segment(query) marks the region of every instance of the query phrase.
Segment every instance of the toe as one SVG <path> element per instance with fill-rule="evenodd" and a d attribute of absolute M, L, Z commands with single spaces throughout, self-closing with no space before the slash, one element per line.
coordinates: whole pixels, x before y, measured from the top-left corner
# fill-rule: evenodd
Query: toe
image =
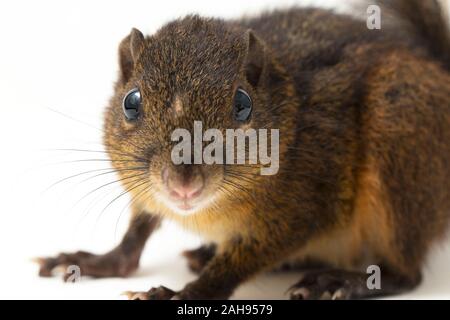
<path fill-rule="evenodd" d="M 145 292 L 141 292 L 127 291 L 122 293 L 122 295 L 124 295 L 130 300 L 169 300 L 173 298 L 177 299 L 176 298 L 176 294 L 174 291 L 162 286 L 159 287 L 150 289 L 149 291 Z"/>
<path fill-rule="evenodd" d="M 38 271 L 39 276 L 44 277 L 51 277 L 54 269 L 58 264 L 58 263 L 57 259 L 53 258 L 49 258 L 39 257 L 38 258 L 34 258 L 33 261 L 39 265 L 39 273 Z"/>
<path fill-rule="evenodd" d="M 149 296 L 148 292 L 143 292 L 125 291 L 127 292 L 123 292 L 122 295 L 126 296 L 128 300 L 149 300 Z"/>
<path fill-rule="evenodd" d="M 305 300 L 309 299 L 310 295 L 310 291 L 307 288 L 303 287 L 297 287 L 299 288 L 295 288 L 291 289 L 290 295 L 290 299 L 293 300 Z"/>
<path fill-rule="evenodd" d="M 130 300 L 150 300 L 149 296 L 147 292 L 138 292 L 134 293 L 131 297 Z"/>

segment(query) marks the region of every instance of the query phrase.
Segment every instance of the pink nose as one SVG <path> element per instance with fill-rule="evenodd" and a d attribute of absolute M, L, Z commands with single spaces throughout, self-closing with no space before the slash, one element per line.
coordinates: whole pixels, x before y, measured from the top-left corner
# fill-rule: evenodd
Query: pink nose
<path fill-rule="evenodd" d="M 204 180 L 203 175 L 200 169 L 192 169 L 192 167 L 185 167 L 178 171 L 176 170 L 165 168 L 162 172 L 162 178 L 165 183 L 168 190 L 169 194 L 173 199 L 180 200 L 190 200 L 195 198 L 199 196 L 204 188 Z"/>
<path fill-rule="evenodd" d="M 191 184 L 193 183 L 186 185 L 180 185 L 172 186 L 170 193 L 171 196 L 178 199 L 192 199 L 198 197 L 201 193 L 203 188 L 203 184 Z"/>

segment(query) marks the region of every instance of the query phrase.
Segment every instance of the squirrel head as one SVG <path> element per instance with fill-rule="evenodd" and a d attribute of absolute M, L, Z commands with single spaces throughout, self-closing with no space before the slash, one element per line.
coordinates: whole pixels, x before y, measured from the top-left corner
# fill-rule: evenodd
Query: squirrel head
<path fill-rule="evenodd" d="M 258 168 L 262 165 L 190 164 L 174 165 L 171 155 L 175 142 L 170 139 L 176 128 L 184 128 L 193 134 L 194 121 L 201 122 L 203 130 L 214 128 L 223 132 L 227 129 L 287 128 L 292 117 L 292 108 L 297 98 L 291 78 L 276 60 L 269 47 L 252 31 L 214 19 L 204 19 L 197 16 L 189 16 L 168 24 L 152 36 L 146 37 L 135 28 L 121 43 L 119 49 L 120 71 L 114 94 L 105 115 L 105 145 L 126 189 L 140 201 L 171 214 L 187 215 L 223 205 L 227 201 L 239 201 L 251 196 L 251 190 L 261 178 Z M 244 104 L 250 101 L 252 109 L 236 110 L 236 99 L 244 99 Z M 280 131 L 280 152 L 283 152 L 283 143 L 287 143 Z"/>

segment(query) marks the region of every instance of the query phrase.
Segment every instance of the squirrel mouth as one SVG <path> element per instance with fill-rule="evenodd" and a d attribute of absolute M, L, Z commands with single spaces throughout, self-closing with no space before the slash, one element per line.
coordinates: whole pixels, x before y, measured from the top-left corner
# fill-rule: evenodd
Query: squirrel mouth
<path fill-rule="evenodd" d="M 161 202 L 168 208 L 180 215 L 184 216 L 196 214 L 205 208 L 208 207 L 210 203 L 214 201 L 214 196 L 208 197 L 207 199 L 203 198 L 196 199 L 194 201 L 187 199 L 174 199 L 166 194 L 160 194 L 158 197 Z"/>
<path fill-rule="evenodd" d="M 177 206 L 179 209 L 189 211 L 187 210 L 191 210 L 195 207 L 192 205 L 191 205 L 185 201 L 182 203 L 177 205 Z"/>
<path fill-rule="evenodd" d="M 179 214 L 184 215 L 192 214 L 196 212 L 201 206 L 201 204 L 196 201 L 195 202 L 191 201 L 188 199 L 174 199 L 169 196 L 163 196 L 162 199 L 166 206 L 170 208 Z"/>

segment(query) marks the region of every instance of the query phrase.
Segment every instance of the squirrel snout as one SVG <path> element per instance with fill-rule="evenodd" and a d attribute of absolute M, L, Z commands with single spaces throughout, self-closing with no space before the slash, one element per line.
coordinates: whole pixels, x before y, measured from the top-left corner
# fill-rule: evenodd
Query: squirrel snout
<path fill-rule="evenodd" d="M 182 185 L 178 186 L 174 186 L 170 191 L 170 193 L 171 197 L 179 199 L 191 199 L 195 198 L 200 195 L 201 192 L 203 188 L 203 185 L 192 185 L 190 184 L 186 186 Z"/>
<path fill-rule="evenodd" d="M 163 180 L 167 188 L 170 197 L 177 200 L 191 200 L 198 197 L 201 194 L 205 184 L 203 174 L 199 168 L 195 168 L 191 165 L 185 165 L 178 168 L 164 168 L 162 172 Z"/>

